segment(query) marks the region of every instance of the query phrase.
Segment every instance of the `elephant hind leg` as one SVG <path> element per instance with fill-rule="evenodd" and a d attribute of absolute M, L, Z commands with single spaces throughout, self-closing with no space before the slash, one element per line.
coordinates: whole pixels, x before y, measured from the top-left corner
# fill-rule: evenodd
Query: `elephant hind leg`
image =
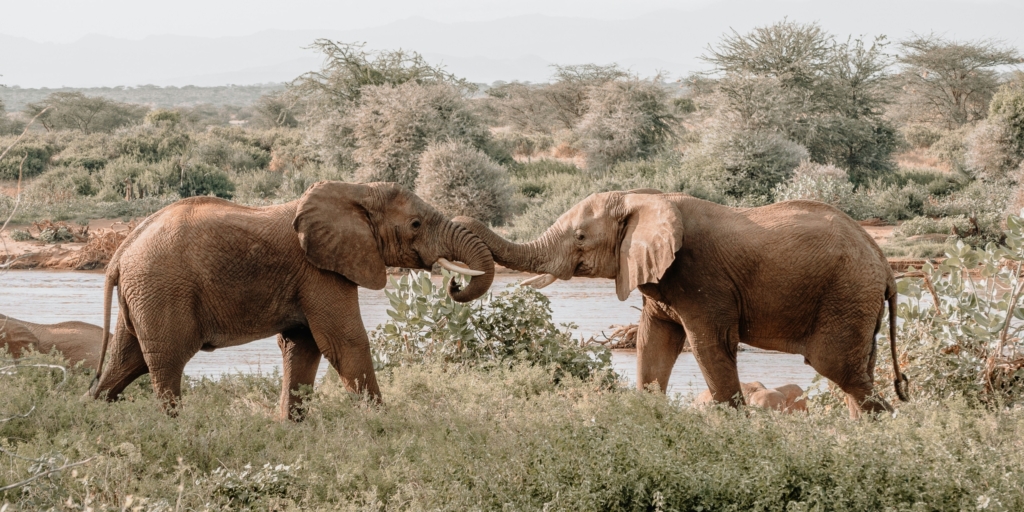
<path fill-rule="evenodd" d="M 94 398 L 98 398 L 106 394 L 106 400 L 111 401 L 117 400 L 124 389 L 140 376 L 149 372 L 138 338 L 128 329 L 120 317 L 117 326 L 107 358 L 106 368 L 102 369 L 100 381 L 90 394 Z"/>
<path fill-rule="evenodd" d="M 852 419 L 858 418 L 861 412 L 876 413 L 893 412 L 890 404 L 874 392 L 873 372 L 876 352 L 873 332 L 869 334 L 852 339 L 848 336 L 844 339 L 832 338 L 832 342 L 827 347 L 820 343 L 809 343 L 810 346 L 826 347 L 823 349 L 807 356 L 812 367 L 822 375 L 838 385 L 846 394 L 845 399 Z"/>
<path fill-rule="evenodd" d="M 302 397 L 296 394 L 303 386 L 313 386 L 322 355 L 309 329 L 303 327 L 285 331 L 277 336 L 277 341 L 283 355 L 283 376 L 280 409 L 281 418 L 286 418 L 297 421 L 301 420 L 301 407 Z"/>

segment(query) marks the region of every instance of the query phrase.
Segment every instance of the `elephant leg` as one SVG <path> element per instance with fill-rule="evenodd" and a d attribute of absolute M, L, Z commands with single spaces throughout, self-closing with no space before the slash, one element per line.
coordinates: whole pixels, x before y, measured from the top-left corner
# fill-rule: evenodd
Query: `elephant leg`
<path fill-rule="evenodd" d="M 283 355 L 283 376 L 280 409 L 281 418 L 286 418 L 297 421 L 301 420 L 301 414 L 298 408 L 302 402 L 302 397 L 296 394 L 303 386 L 313 386 L 322 355 L 311 333 L 308 328 L 303 327 L 285 331 L 277 336 L 277 341 Z"/>
<path fill-rule="evenodd" d="M 338 373 L 342 382 L 350 392 L 361 394 L 365 393 L 375 402 L 380 403 L 381 399 L 379 387 L 375 375 L 368 337 L 361 318 L 356 290 L 354 286 L 349 290 L 342 290 L 335 294 L 324 292 L 315 298 L 303 303 L 310 330 L 319 350 Z"/>
<path fill-rule="evenodd" d="M 637 333 L 637 387 L 642 390 L 652 383 L 657 383 L 661 392 L 666 392 L 671 373 L 678 356 L 684 348 L 686 336 L 682 326 L 672 321 L 656 318 L 645 308 L 639 323 Z"/>
<path fill-rule="evenodd" d="M 686 334 L 690 341 L 695 359 L 708 385 L 715 402 L 726 402 L 735 407 L 745 404 L 738 373 L 737 362 L 737 353 L 739 338 L 736 325 L 711 327 L 701 325 L 692 330 L 688 328 Z"/>
<path fill-rule="evenodd" d="M 843 337 L 823 335 L 820 341 L 812 341 L 808 346 L 819 348 L 806 356 L 812 367 L 820 374 L 838 385 L 846 394 L 845 399 L 852 419 L 858 418 L 861 412 L 875 413 L 892 412 L 892 406 L 873 391 L 874 386 L 873 377 L 876 349 L 873 332 L 866 335 L 869 341 L 865 341 L 865 336 L 861 335 L 854 337 L 847 335 Z"/>
<path fill-rule="evenodd" d="M 106 400 L 111 401 L 117 400 L 124 389 L 140 376 L 149 372 L 138 338 L 127 328 L 122 313 L 119 317 L 108 355 L 106 367 L 102 369 L 100 381 L 90 394 L 94 398 L 99 398 L 106 392 Z"/>
<path fill-rule="evenodd" d="M 186 363 L 204 346 L 200 329 L 189 310 L 177 311 L 162 311 L 160 316 L 151 316 L 144 329 L 137 324 L 137 330 L 144 357 L 151 373 L 154 392 L 164 410 L 174 417 L 181 398 L 181 385 Z"/>

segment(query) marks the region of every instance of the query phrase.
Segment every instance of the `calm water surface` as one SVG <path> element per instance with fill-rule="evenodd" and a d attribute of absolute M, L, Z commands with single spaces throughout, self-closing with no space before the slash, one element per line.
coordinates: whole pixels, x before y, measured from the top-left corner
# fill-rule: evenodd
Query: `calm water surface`
<path fill-rule="evenodd" d="M 0 275 L 0 313 L 31 322 L 46 323 L 75 320 L 102 325 L 102 303 L 103 273 L 33 270 L 29 271 L 10 271 Z M 555 322 L 577 324 L 576 336 L 588 337 L 611 331 L 610 325 L 635 323 L 639 320 L 640 295 L 635 291 L 625 303 L 617 300 L 613 280 L 576 278 L 569 281 L 558 281 L 542 291 L 550 298 Z M 185 368 L 187 375 L 215 377 L 227 373 L 272 372 L 281 367 L 281 355 L 273 337 L 240 346 L 198 353 Z M 807 388 L 815 374 L 814 370 L 803 364 L 802 356 L 751 349 L 738 354 L 740 378 L 745 382 L 757 380 L 770 387 L 792 382 Z M 684 352 L 677 360 L 670 381 L 669 390 L 678 393 L 697 393 L 707 387 L 692 354 Z M 366 327 L 371 328 L 386 321 L 387 301 L 383 291 L 359 289 L 362 318 Z M 631 351 L 616 351 L 613 355 L 613 368 L 631 382 L 635 382 L 637 356 Z M 523 277 L 516 275 L 497 275 L 492 290 L 498 291 Z M 320 375 L 327 371 L 328 363 L 322 360 Z M 111 304 L 116 315 L 117 299 Z M 117 316 L 112 316 L 112 327 Z"/>

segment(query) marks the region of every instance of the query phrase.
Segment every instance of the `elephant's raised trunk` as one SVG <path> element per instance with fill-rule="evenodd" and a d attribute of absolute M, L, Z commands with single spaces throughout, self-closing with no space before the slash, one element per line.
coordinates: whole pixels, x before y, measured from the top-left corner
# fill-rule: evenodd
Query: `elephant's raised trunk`
<path fill-rule="evenodd" d="M 554 231 L 557 227 L 553 226 L 540 237 L 533 241 L 526 243 L 516 243 L 510 242 L 492 231 L 484 224 L 477 220 L 470 217 L 461 216 L 453 219 L 455 223 L 464 226 L 483 241 L 490 250 L 495 261 L 511 270 L 541 274 L 551 274 L 561 279 L 568 279 L 572 277 L 572 268 L 556 268 L 555 262 L 560 252 L 555 246 L 554 241 L 559 238 Z"/>
<path fill-rule="evenodd" d="M 493 281 L 494 275 L 494 263 L 491 252 L 482 240 L 463 226 L 450 222 L 449 221 L 445 238 L 450 249 L 449 259 L 465 263 L 470 269 L 483 272 L 483 274 L 472 278 L 470 282 L 465 288 L 461 288 L 453 282 L 449 286 L 448 292 L 453 299 L 459 302 L 468 302 L 478 298 L 488 291 Z"/>

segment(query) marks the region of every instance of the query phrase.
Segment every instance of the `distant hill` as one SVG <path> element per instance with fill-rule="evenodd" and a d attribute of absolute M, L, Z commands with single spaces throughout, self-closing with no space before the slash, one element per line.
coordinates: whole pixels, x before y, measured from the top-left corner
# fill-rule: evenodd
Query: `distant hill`
<path fill-rule="evenodd" d="M 357 30 L 271 30 L 240 37 L 207 38 L 167 35 L 131 40 L 92 35 L 71 43 L 40 43 L 21 38 L 0 35 L 0 83 L 30 87 L 86 87 L 145 84 L 206 86 L 232 84 L 281 83 L 320 66 L 321 56 L 304 48 L 319 36 L 348 42 L 364 41 L 374 48 L 403 48 L 421 52 L 432 61 L 445 63 L 449 70 L 472 81 L 488 83 L 498 80 L 545 81 L 551 76 L 551 63 L 615 62 L 646 76 L 661 70 L 677 77 L 707 67 L 699 59 L 705 48 L 731 29 L 743 31 L 788 17 L 801 22 L 818 21 L 827 30 L 839 36 L 887 34 L 892 40 L 930 31 L 961 39 L 996 38 L 1024 48 L 1020 24 L 1024 17 L 1024 1 L 961 2 L 950 0 L 866 0 L 855 2 L 780 0 L 727 0 L 707 3 L 690 10 L 666 10 L 623 20 L 601 20 L 578 17 L 522 16 L 489 21 L 443 23 L 415 17 L 376 27 Z"/>
<path fill-rule="evenodd" d="M 247 106 L 252 104 L 263 95 L 284 90 L 285 84 L 201 87 L 192 86 L 178 87 L 160 87 L 153 85 L 134 87 L 54 88 L 32 88 L 10 87 L 0 88 L 0 98 L 9 112 L 20 111 L 29 103 L 38 102 L 54 92 L 80 92 L 88 96 L 98 96 L 128 103 L 148 105 L 157 108 L 210 104 L 218 106 Z"/>

